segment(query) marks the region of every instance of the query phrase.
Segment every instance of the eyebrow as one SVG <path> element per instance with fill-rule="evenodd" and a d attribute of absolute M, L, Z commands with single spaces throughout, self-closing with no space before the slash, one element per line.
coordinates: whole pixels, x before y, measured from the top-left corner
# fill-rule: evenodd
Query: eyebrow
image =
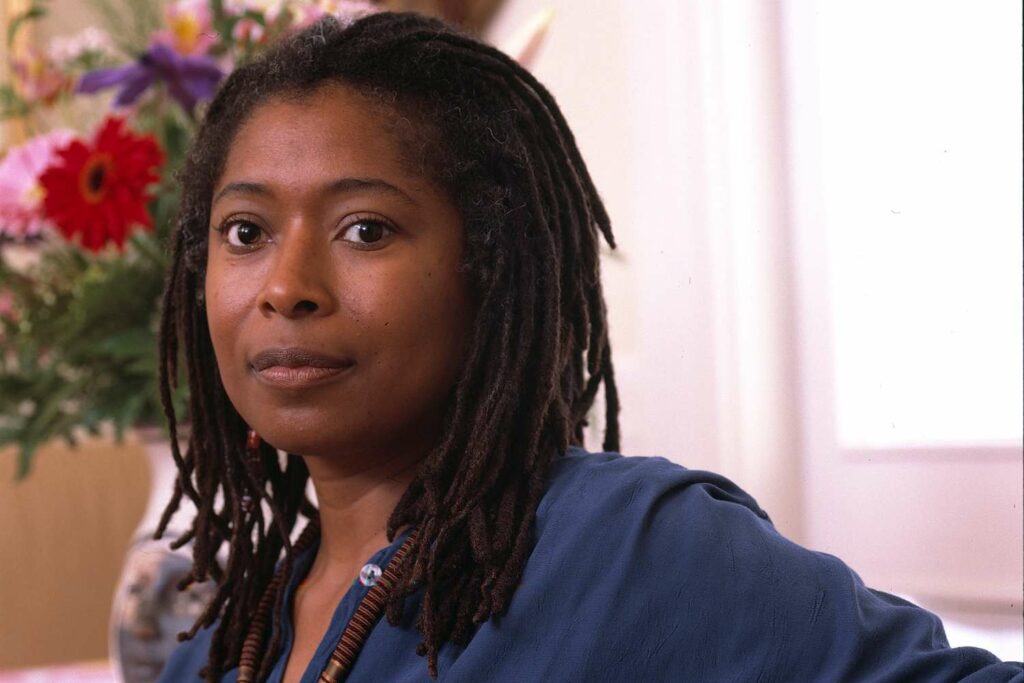
<path fill-rule="evenodd" d="M 375 178 L 361 178 L 347 177 L 328 182 L 321 190 L 321 194 L 344 194 L 356 192 L 368 192 L 372 194 L 382 194 L 391 195 L 405 202 L 414 205 L 418 204 L 408 194 L 399 188 L 383 180 Z M 275 193 L 266 185 L 262 183 L 247 181 L 230 182 L 216 194 L 211 205 L 227 195 L 235 194 L 268 197 L 273 197 Z"/>

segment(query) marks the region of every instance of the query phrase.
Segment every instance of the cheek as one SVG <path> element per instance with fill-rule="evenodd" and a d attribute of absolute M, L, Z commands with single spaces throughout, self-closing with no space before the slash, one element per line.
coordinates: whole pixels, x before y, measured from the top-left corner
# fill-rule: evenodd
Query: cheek
<path fill-rule="evenodd" d="M 243 278 L 231 268 L 211 262 L 208 266 L 204 291 L 207 322 L 214 350 L 225 386 L 229 388 L 232 383 L 230 373 L 235 370 L 234 365 L 230 360 L 241 330 L 240 324 L 251 301 L 251 294 L 245 285 L 247 280 Z"/>
<path fill-rule="evenodd" d="M 418 393 L 429 393 L 435 398 L 446 393 L 456 380 L 461 367 L 471 316 L 471 310 L 465 278 L 457 270 L 457 263 L 439 262 L 402 276 L 388 278 L 387 284 L 378 290 L 376 311 L 367 311 L 382 341 L 376 355 L 378 368 L 392 377 L 396 385 L 404 383 Z"/>

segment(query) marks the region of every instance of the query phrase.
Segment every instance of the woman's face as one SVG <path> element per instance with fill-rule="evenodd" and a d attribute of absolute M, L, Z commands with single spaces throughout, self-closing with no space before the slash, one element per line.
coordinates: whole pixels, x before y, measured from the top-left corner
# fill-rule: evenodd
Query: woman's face
<path fill-rule="evenodd" d="M 464 239 L 460 214 L 447 196 L 426 178 L 410 170 L 391 131 L 391 113 L 356 91 L 331 84 L 302 99 L 273 99 L 259 106 L 236 135 L 213 196 L 205 288 L 209 327 L 223 385 L 238 412 L 269 444 L 288 452 L 313 456 L 361 454 L 380 458 L 397 449 L 423 451 L 437 438 L 444 401 L 457 380 L 472 315 L 466 279 L 461 270 Z"/>

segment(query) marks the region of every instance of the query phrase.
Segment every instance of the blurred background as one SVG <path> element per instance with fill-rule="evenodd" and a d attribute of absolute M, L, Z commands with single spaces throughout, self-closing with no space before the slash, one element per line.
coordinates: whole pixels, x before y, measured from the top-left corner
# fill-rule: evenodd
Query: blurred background
<path fill-rule="evenodd" d="M 1022 281 L 1021 5 L 1000 0 L 953 1 L 673 0 L 440 0 L 384 4 L 446 15 L 523 60 L 559 101 L 609 210 L 620 247 L 602 260 L 622 410 L 623 451 L 632 455 L 662 455 L 691 468 L 721 471 L 754 495 L 784 535 L 808 547 L 840 556 L 871 586 L 910 598 L 942 616 L 953 645 L 981 645 L 1005 659 L 1024 660 L 1024 515 Z M 0 453 L 0 667 L 12 681 L 25 668 L 89 662 L 95 680 L 107 680 L 108 620 L 125 553 L 147 508 L 153 460 L 145 456 L 153 412 L 142 399 L 115 427 L 78 415 L 77 450 L 58 440 L 40 442 L 30 461 L 24 456 L 25 421 L 0 422 L 0 437 L 11 442 Z M 108 25 L 96 2 L 0 0 L 6 27 L 40 3 L 48 12 L 19 33 L 0 59 L 0 81 L 15 80 L 25 51 L 52 52 L 55 39 Z M 47 129 L 99 125 L 113 96 L 101 93 L 81 110 L 42 106 L 0 128 L 0 155 Z M 37 262 L 45 239 L 8 239 L 0 245 L 0 259 L 16 270 Z M 173 126 L 157 134 L 173 161 Z M 122 398 L 149 386 L 111 387 Z M 68 378 L 55 375 L 47 386 L 58 392 Z M 138 239 L 129 246 L 143 254 L 148 244 Z M 598 422 L 588 444 L 598 447 Z"/>

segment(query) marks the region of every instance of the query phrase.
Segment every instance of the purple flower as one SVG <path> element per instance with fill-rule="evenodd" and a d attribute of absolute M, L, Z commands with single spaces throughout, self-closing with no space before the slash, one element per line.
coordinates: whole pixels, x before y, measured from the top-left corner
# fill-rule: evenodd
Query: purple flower
<path fill-rule="evenodd" d="M 210 98 L 224 74 L 213 59 L 200 56 L 183 56 L 168 46 L 158 43 L 153 45 L 134 63 L 126 66 L 95 70 L 84 75 L 78 83 L 77 91 L 83 93 L 94 93 L 105 88 L 121 86 L 114 103 L 116 107 L 132 105 L 147 88 L 157 81 L 166 82 L 170 95 L 190 114 L 198 101 Z"/>

